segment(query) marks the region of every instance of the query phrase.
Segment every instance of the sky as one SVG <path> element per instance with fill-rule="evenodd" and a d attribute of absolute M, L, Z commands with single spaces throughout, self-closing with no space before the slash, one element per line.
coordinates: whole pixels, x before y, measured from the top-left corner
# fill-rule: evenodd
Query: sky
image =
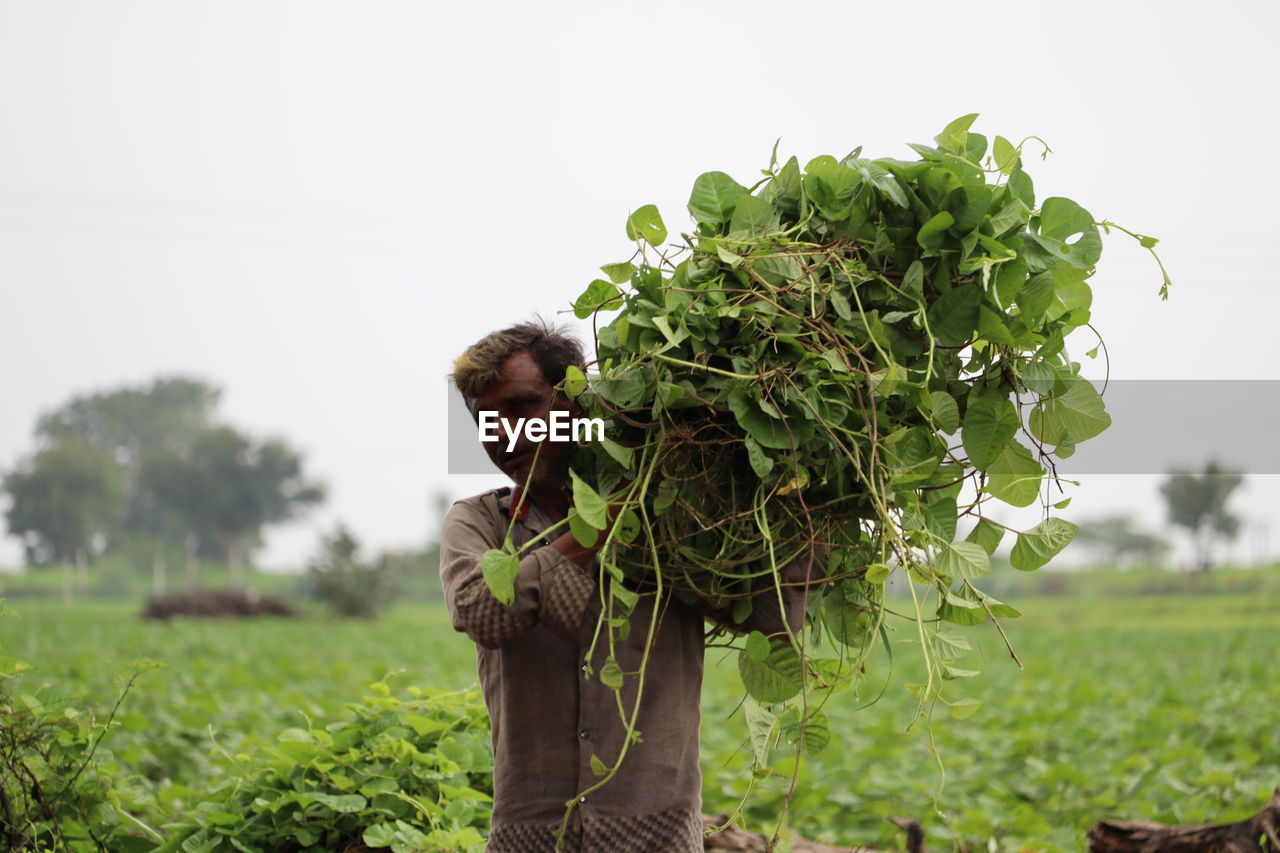
<path fill-rule="evenodd" d="M 1049 159 L 1025 158 L 1040 196 L 1071 196 L 1098 217 L 1153 236 L 1176 284 L 1167 303 L 1156 297 L 1160 276 L 1148 254 L 1122 235 L 1109 236 L 1094 279 L 1094 322 L 1108 343 L 1111 377 L 1136 380 L 1280 380 L 1272 329 L 1280 304 L 1270 253 L 1280 178 L 1269 153 L 1280 127 L 1273 101 L 1280 70 L 1280 5 L 1258 2 L 1100 3 L 619 2 L 467 3 L 228 0 L 209 5 L 158 0 L 0 0 L 0 471 L 32 452 L 35 417 L 74 396 L 182 373 L 223 387 L 223 417 L 255 435 L 282 436 L 305 453 L 309 471 L 329 484 L 328 503 L 302 521 L 269 531 L 260 565 L 299 567 L 339 519 L 372 549 L 420 546 L 437 533 L 437 495 L 459 498 L 503 483 L 501 476 L 448 476 L 445 449 L 445 380 L 451 359 L 486 332 L 540 314 L 555 319 L 605 264 L 631 255 L 622 227 L 629 210 L 656 203 L 674 234 L 689 227 L 684 206 L 696 175 L 715 169 L 752 183 L 777 139 L 782 156 L 842 155 L 860 144 L 868 156 L 912 157 L 906 142 L 928 142 L 951 118 L 978 111 L 977 132 L 1047 140 Z M 1154 527 L 1164 521 L 1157 474 L 1084 476 L 1066 516 L 1075 521 L 1123 511 Z M 1280 476 L 1250 476 L 1237 506 L 1247 525 L 1236 556 L 1249 559 L 1280 550 Z M 0 543 L 0 566 L 21 561 L 15 539 Z"/>

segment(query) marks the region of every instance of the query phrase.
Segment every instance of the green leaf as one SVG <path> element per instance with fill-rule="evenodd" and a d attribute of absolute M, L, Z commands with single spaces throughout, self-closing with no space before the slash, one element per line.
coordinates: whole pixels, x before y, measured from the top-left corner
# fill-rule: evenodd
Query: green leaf
<path fill-rule="evenodd" d="M 816 709 L 810 709 L 805 720 L 801 719 L 799 707 L 791 707 L 779 721 L 782 738 L 789 744 L 794 745 L 803 741 L 802 751 L 806 755 L 815 755 L 820 753 L 829 745 L 831 736 L 827 717 L 823 711 Z"/>
<path fill-rule="evenodd" d="M 940 237 L 954 224 L 955 220 L 952 214 L 946 211 L 941 211 L 934 215 L 922 225 L 917 234 L 917 241 L 921 248 L 928 249 L 938 248 L 942 241 Z"/>
<path fill-rule="evenodd" d="M 702 174 L 695 181 L 688 204 L 689 213 L 699 222 L 714 226 L 729 220 L 740 198 L 748 194 L 748 190 L 724 172 L 713 171 Z"/>
<path fill-rule="evenodd" d="M 871 640 L 876 620 L 869 600 L 855 588 L 842 584 L 829 590 L 823 600 L 822 619 L 835 640 L 843 645 L 855 648 L 864 648 Z"/>
<path fill-rule="evenodd" d="M 1051 256 L 1065 260 L 1076 268 L 1085 269 L 1093 267 L 1101 256 L 1101 237 L 1091 214 L 1070 199 L 1054 197 L 1045 200 L 1038 215 L 1031 220 L 1032 229 L 1026 233 L 1033 243 Z"/>
<path fill-rule="evenodd" d="M 769 745 L 777 719 L 775 715 L 761 707 L 759 703 L 748 697 L 743 704 L 746 721 L 754 759 L 753 763 L 755 767 L 763 767 L 768 764 Z"/>
<path fill-rule="evenodd" d="M 740 388 L 730 392 L 727 398 L 727 404 L 741 427 L 761 446 L 776 449 L 791 449 L 792 440 L 783 421 L 772 418 L 763 411 L 757 401 L 746 390 Z"/>
<path fill-rule="evenodd" d="M 1041 465 L 1032 458 L 1030 451 L 1017 442 L 1009 441 L 987 468 L 988 478 L 986 492 L 1012 506 L 1027 506 L 1034 502 L 1038 495 L 1044 471 Z"/>
<path fill-rule="evenodd" d="M 639 593 L 629 589 L 621 582 L 616 578 L 610 578 L 610 582 L 609 586 L 611 598 L 619 602 L 624 612 L 629 615 L 634 609 L 639 599 Z"/>
<path fill-rule="evenodd" d="M 937 614 L 940 619 L 959 625 L 968 626 L 980 624 L 986 620 L 987 615 L 979 603 L 964 596 L 951 591 L 947 591 L 937 610 Z"/>
<path fill-rule="evenodd" d="M 853 315 L 850 304 L 846 296 L 837 288 L 833 287 L 828 293 L 828 297 L 830 300 L 833 308 L 840 319 L 847 321 L 851 320 Z"/>
<path fill-rule="evenodd" d="M 849 215 L 851 202 L 861 179 L 858 173 L 847 167 L 834 162 L 829 158 L 817 158 L 808 165 L 803 181 L 806 193 L 825 218 L 834 221 L 842 219 Z"/>
<path fill-rule="evenodd" d="M 505 606 L 511 606 L 515 597 L 515 583 L 518 573 L 520 561 L 516 554 L 494 549 L 490 549 L 483 553 L 481 564 L 482 572 L 486 585 L 495 598 Z"/>
<path fill-rule="evenodd" d="M 618 541 L 629 544 L 635 541 L 642 529 L 639 518 L 632 508 L 626 506 L 618 516 L 614 528 L 615 537 Z"/>
<path fill-rule="evenodd" d="M 604 776 L 608 774 L 608 769 L 602 760 L 598 756 L 593 753 L 590 758 L 590 766 L 594 775 L 599 776 Z"/>
<path fill-rule="evenodd" d="M 945 542 L 951 542 L 954 538 L 957 525 L 957 503 L 955 497 L 943 497 L 930 502 L 925 509 L 925 522 L 927 530 Z"/>
<path fill-rule="evenodd" d="M 601 670 L 600 675 L 601 682 L 606 686 L 614 690 L 619 690 L 623 684 L 623 674 L 615 659 L 611 655 L 606 661 Z"/>
<path fill-rule="evenodd" d="M 1008 186 L 1011 194 L 1029 209 L 1034 208 L 1035 204 L 1034 184 L 1031 178 L 1022 170 L 1020 166 L 1016 166 L 1009 177 Z"/>
<path fill-rule="evenodd" d="M 742 256 L 732 251 L 717 243 L 715 247 L 716 251 L 717 257 L 731 268 L 736 269 L 744 260 Z"/>
<path fill-rule="evenodd" d="M 1025 260 L 1020 257 L 1008 263 L 1002 264 L 997 269 L 995 290 L 999 306 L 1003 309 L 1008 309 L 1014 302 L 1019 292 L 1026 281 L 1028 273 L 1028 266 Z"/>
<path fill-rule="evenodd" d="M 634 449 L 622 446 L 608 438 L 604 438 L 599 443 L 600 445 L 612 459 L 620 465 L 628 469 L 632 468 L 634 456 Z"/>
<path fill-rule="evenodd" d="M 752 630 L 746 639 L 745 650 L 748 657 L 754 662 L 762 662 L 767 659 L 771 650 L 770 643 L 766 635 L 757 630 Z"/>
<path fill-rule="evenodd" d="M 335 795 L 313 792 L 308 794 L 311 799 L 327 806 L 334 811 L 341 814 L 348 814 L 362 811 L 368 804 L 366 799 L 362 796 L 357 794 L 341 795 Z"/>
<path fill-rule="evenodd" d="M 774 466 L 774 460 L 768 456 L 758 442 L 749 435 L 743 437 L 749 463 L 759 479 L 764 480 L 772 470 Z"/>
<path fill-rule="evenodd" d="M 950 704 L 949 712 L 951 717 L 958 720 L 966 719 L 974 715 L 981 705 L 981 701 L 976 699 L 962 699 Z"/>
<path fill-rule="evenodd" d="M 362 840 L 365 845 L 372 848 L 389 847 L 397 840 L 397 831 L 393 824 L 387 823 L 379 823 L 366 827 L 362 834 Z"/>
<path fill-rule="evenodd" d="M 747 194 L 738 198 L 730 222 L 729 234 L 737 236 L 756 237 L 778 230 L 779 226 L 779 213 L 766 199 Z"/>
<path fill-rule="evenodd" d="M 935 644 L 940 656 L 948 660 L 955 660 L 973 649 L 967 637 L 957 630 L 948 626 L 940 626 L 934 635 Z"/>
<path fill-rule="evenodd" d="M 952 434 L 960 427 L 960 421 L 958 407 L 954 397 L 944 392 L 934 391 L 930 395 L 933 424 L 945 434 Z"/>
<path fill-rule="evenodd" d="M 585 521 L 575 508 L 571 508 L 568 517 L 569 528 L 580 545 L 586 548 L 594 547 L 599 537 L 600 530 L 592 526 Z"/>
<path fill-rule="evenodd" d="M 1068 440 L 1073 444 L 1095 437 L 1111 425 L 1110 415 L 1106 412 L 1104 402 L 1090 381 L 1075 378 L 1068 381 L 1065 392 L 1042 402 L 1033 411 L 1029 421 L 1031 432 L 1040 440 L 1052 444 L 1061 444 Z"/>
<path fill-rule="evenodd" d="M 1051 197 L 1044 201 L 1038 216 L 1039 234 L 1058 240 L 1064 240 L 1095 226 L 1095 221 L 1091 214 L 1071 199 L 1059 197 Z"/>
<path fill-rule="evenodd" d="M 628 218 L 626 225 L 626 237 L 633 240 L 643 239 L 651 245 L 657 247 L 667 238 L 667 231 L 656 205 L 649 204 L 641 207 L 634 211 Z"/>
<path fill-rule="evenodd" d="M 995 460 L 1004 450 L 1016 432 L 1020 423 L 1016 409 L 1008 398 L 997 392 L 982 393 L 975 397 L 971 391 L 964 423 L 961 431 L 962 443 L 971 463 L 980 471 L 987 471 Z"/>
<path fill-rule="evenodd" d="M 930 330 L 941 345 L 948 346 L 959 346 L 965 344 L 974 335 L 979 319 L 979 308 L 983 295 L 981 289 L 975 284 L 956 286 L 944 294 L 931 305 L 926 314 Z"/>
<path fill-rule="evenodd" d="M 571 399 L 576 398 L 582 394 L 586 389 L 588 384 L 586 377 L 580 368 L 572 364 L 567 366 L 565 371 L 564 388 L 565 394 Z"/>
<path fill-rule="evenodd" d="M 996 135 L 993 145 L 993 159 L 996 167 L 1004 174 L 1010 174 L 1017 164 L 1019 157 L 1017 150 L 1008 140 L 1001 136 Z"/>
<path fill-rule="evenodd" d="M 877 584 L 883 584 L 892 572 L 892 567 L 888 565 L 879 563 L 868 565 L 864 577 L 868 583 Z"/>
<path fill-rule="evenodd" d="M 598 310 L 615 310 L 623 305 L 620 292 L 614 283 L 600 279 L 596 279 L 591 282 L 583 293 L 574 301 L 573 308 L 575 316 L 580 319 L 586 319 Z"/>
<path fill-rule="evenodd" d="M 1057 379 L 1057 374 L 1053 366 L 1043 361 L 1031 361 L 1025 365 L 1022 374 L 1023 383 L 1027 389 L 1037 394 L 1044 396 L 1051 394 Z"/>
<path fill-rule="evenodd" d="M 922 262 L 914 259 L 908 267 L 903 277 L 902 288 L 907 294 L 913 296 L 918 300 L 923 299 L 923 266 Z"/>
<path fill-rule="evenodd" d="M 980 518 L 978 523 L 966 538 L 966 541 L 972 542 L 980 546 L 989 555 L 993 555 L 1004 535 L 1004 529 L 984 518 Z"/>
<path fill-rule="evenodd" d="M 988 553 L 979 545 L 972 542 L 965 541 L 946 545 L 939 555 L 937 563 L 939 571 L 949 576 L 970 579 L 976 579 L 984 576 L 991 571 Z"/>
<path fill-rule="evenodd" d="M 759 702 L 769 704 L 786 700 L 799 692 L 802 686 L 802 677 L 800 659 L 794 647 L 787 640 L 772 640 L 769 655 L 762 661 L 753 660 L 744 649 L 738 656 L 739 672 L 748 693 Z"/>
<path fill-rule="evenodd" d="M 962 150 L 964 149 L 969 129 L 978 117 L 979 113 L 972 113 L 958 118 L 950 122 L 934 139 L 940 147 Z"/>
<path fill-rule="evenodd" d="M 609 279 L 613 284 L 622 284 L 630 281 L 637 268 L 629 262 L 620 262 L 622 263 L 607 264 L 600 267 L 600 269 Z"/>
<path fill-rule="evenodd" d="M 592 487 L 579 477 L 576 471 L 570 471 L 572 484 L 573 504 L 584 521 L 592 527 L 598 530 L 604 530 L 608 524 L 608 504 Z"/>
<path fill-rule="evenodd" d="M 1013 567 L 1025 571 L 1035 570 L 1043 566 L 1066 547 L 1075 537 L 1079 528 L 1073 523 L 1057 518 L 1048 518 L 1030 530 L 1020 533 L 1010 556 Z"/>

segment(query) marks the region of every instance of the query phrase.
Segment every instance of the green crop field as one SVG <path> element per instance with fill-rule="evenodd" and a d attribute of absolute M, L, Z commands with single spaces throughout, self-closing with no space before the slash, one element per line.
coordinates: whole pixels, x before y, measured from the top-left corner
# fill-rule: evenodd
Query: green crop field
<path fill-rule="evenodd" d="M 1280 575 L 1260 571 L 1232 575 L 1198 591 L 1150 594 L 1129 579 L 1090 591 L 1088 579 L 1074 578 L 1065 593 L 1052 597 L 1005 596 L 1026 614 L 1005 627 L 1026 669 L 1017 669 L 991 626 L 968 630 L 974 646 L 961 665 L 982 675 L 948 683 L 949 695 L 982 702 L 971 718 L 954 720 L 943 706 L 908 729 L 918 700 L 907 687 L 922 678 L 910 632 L 900 623 L 892 634 L 894 656 L 874 655 L 856 704 L 845 694 L 825 708 L 833 735 L 829 747 L 802 761 L 789 823 L 798 834 L 826 841 L 901 848 L 903 835 L 886 817 L 913 816 L 926 826 L 933 849 L 1080 850 L 1088 827 L 1102 817 L 1141 818 L 1179 824 L 1236 820 L 1256 812 L 1280 781 L 1280 698 L 1273 653 L 1280 644 Z M 134 815 L 162 836 L 237 766 L 276 749 L 281 731 L 339 720 L 376 682 L 386 680 L 396 694 L 412 686 L 453 690 L 474 685 L 474 653 L 468 639 L 451 631 L 440 603 L 405 606 L 375 622 L 333 621 L 312 616 L 293 620 L 141 622 L 133 605 L 10 600 L 0 621 L 0 653 L 34 666 L 7 687 L 20 701 L 109 711 L 130 675 L 140 670 L 96 756 L 128 797 Z M 769 830 L 789 783 L 783 778 L 752 781 L 747 731 L 739 706 L 735 652 L 708 650 L 703 726 L 704 810 L 733 812 L 751 787 L 742 815 L 752 829 Z"/>

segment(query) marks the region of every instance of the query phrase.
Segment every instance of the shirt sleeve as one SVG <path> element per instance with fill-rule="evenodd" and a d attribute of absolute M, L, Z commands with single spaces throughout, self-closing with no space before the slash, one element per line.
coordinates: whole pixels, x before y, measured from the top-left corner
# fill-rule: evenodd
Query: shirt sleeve
<path fill-rule="evenodd" d="M 529 551 L 521 558 L 515 584 L 515 596 L 511 605 L 504 605 L 493 596 L 484 579 L 481 564 L 484 551 L 501 547 L 505 528 L 487 517 L 483 507 L 461 502 L 454 505 L 446 516 L 441 546 L 440 569 L 445 599 L 455 630 L 466 633 L 477 645 L 495 649 L 519 636 L 539 622 L 562 638 L 577 644 L 579 637 L 579 628 L 596 586 L 594 580 L 554 548 L 546 545 Z"/>

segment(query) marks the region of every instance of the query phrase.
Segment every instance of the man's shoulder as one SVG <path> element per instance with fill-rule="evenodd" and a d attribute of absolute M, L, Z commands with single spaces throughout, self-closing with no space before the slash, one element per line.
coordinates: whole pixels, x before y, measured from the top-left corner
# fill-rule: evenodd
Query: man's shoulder
<path fill-rule="evenodd" d="M 454 502 L 447 514 L 446 521 L 465 521 L 473 523 L 495 523 L 505 515 L 505 508 L 509 503 L 512 487 L 502 486 Z"/>

